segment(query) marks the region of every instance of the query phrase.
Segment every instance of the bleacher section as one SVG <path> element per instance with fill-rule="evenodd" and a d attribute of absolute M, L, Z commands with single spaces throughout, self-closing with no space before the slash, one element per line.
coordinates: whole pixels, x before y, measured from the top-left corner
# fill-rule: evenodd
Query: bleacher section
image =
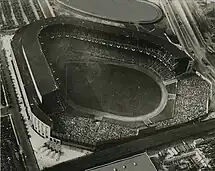
<path fill-rule="evenodd" d="M 94 120 L 96 119 L 91 118 L 77 117 L 73 117 L 68 114 L 58 114 L 51 116 L 52 120 L 53 120 L 54 126 L 53 130 L 59 139 L 60 137 L 70 142 L 72 142 L 76 144 L 85 144 L 89 145 L 96 146 L 97 143 L 109 140 L 119 139 L 123 138 L 137 135 L 137 130 L 133 130 L 129 128 L 115 124 L 107 123 L 109 122 L 99 121 Z"/>
<path fill-rule="evenodd" d="M 167 64 L 163 61 L 154 56 L 150 53 L 141 53 L 144 51 L 136 51 L 132 48 L 129 49 L 129 46 L 119 43 L 111 42 L 113 41 L 98 38 L 97 39 L 98 35 L 93 37 L 88 36 L 83 37 L 81 32 L 77 29 L 76 32 L 64 33 L 60 32 L 61 30 L 56 31 L 58 32 L 47 33 L 47 35 L 41 35 L 42 39 L 40 39 L 45 55 L 46 55 L 46 51 L 45 46 L 47 46 L 46 42 L 54 39 L 60 43 L 65 44 L 64 46 L 58 47 L 60 52 L 65 53 L 65 58 L 69 58 L 64 60 L 76 60 L 75 57 L 76 56 L 80 59 L 80 55 L 74 55 L 74 53 L 79 54 L 86 54 L 89 60 L 99 59 L 106 60 L 119 63 L 123 63 L 135 65 L 141 67 L 147 68 L 151 70 L 158 75 L 164 80 L 162 81 L 174 79 L 175 75 L 174 71 L 167 67 L 166 68 Z M 71 41 L 75 42 L 71 39 L 76 39 L 77 44 L 84 45 L 76 49 L 71 46 L 68 42 Z M 72 54 L 73 59 L 69 59 Z"/>
<path fill-rule="evenodd" d="M 176 96 L 176 100 L 174 116 L 172 119 L 164 121 L 159 123 L 157 127 L 159 128 L 163 128 L 182 123 L 190 121 L 205 115 L 207 112 L 208 108 L 208 104 L 211 91 L 210 84 L 206 81 L 204 80 L 200 77 L 195 74 L 189 74 L 179 78 L 177 92 Z"/>

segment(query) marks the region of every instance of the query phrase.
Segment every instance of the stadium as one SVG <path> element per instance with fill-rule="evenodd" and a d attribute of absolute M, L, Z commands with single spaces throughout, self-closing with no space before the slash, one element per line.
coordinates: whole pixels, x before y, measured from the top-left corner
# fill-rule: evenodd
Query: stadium
<path fill-rule="evenodd" d="M 166 40 L 157 36 L 151 34 L 118 27 L 70 17 L 56 17 L 37 21 L 18 30 L 13 38 L 12 43 L 13 52 L 15 57 L 12 62 L 18 78 L 28 116 L 34 130 L 41 136 L 51 142 L 51 148 L 57 151 L 61 144 L 65 144 L 94 151 L 102 145 L 108 142 L 112 142 L 130 137 L 137 137 L 149 127 L 155 129 L 160 129 L 191 120 L 202 116 L 207 113 L 211 88 L 209 83 L 202 77 L 195 74 L 191 73 L 192 69 L 193 59 Z"/>

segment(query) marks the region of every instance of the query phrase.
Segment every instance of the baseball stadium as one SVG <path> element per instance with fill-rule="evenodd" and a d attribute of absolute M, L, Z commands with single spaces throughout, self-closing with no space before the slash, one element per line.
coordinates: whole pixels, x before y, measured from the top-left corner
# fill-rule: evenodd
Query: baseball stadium
<path fill-rule="evenodd" d="M 71 17 L 56 17 L 36 21 L 18 30 L 12 40 L 12 47 L 15 58 L 12 62 L 17 73 L 28 117 L 34 130 L 42 137 L 58 145 L 65 144 L 93 151 L 101 144 L 130 137 L 135 137 L 148 128 L 159 129 L 186 122 L 203 116 L 207 113 L 211 89 L 210 83 L 192 70 L 193 59 L 163 38 L 145 32 L 98 23 Z M 118 21 L 115 16 L 107 16 L 103 13 L 102 18 Z M 158 16 L 146 20 L 157 21 L 162 18 Z M 81 7 L 76 4 L 80 11 L 85 10 L 85 7 Z M 155 10 L 159 10 L 155 4 Z M 90 13 L 97 14 L 91 11 L 86 12 Z M 138 20 L 144 23 L 144 19 Z M 120 20 L 125 21 L 119 17 Z"/>

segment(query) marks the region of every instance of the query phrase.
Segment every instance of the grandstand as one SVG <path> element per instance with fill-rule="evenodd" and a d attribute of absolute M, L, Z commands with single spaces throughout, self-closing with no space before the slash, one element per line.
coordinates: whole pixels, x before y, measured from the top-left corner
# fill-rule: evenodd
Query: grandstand
<path fill-rule="evenodd" d="M 58 144 L 69 144 L 83 148 L 94 150 L 97 143 L 104 143 L 108 141 L 120 139 L 135 136 L 139 133 L 139 124 L 135 125 L 137 121 L 146 126 L 158 124 L 157 129 L 165 127 L 165 120 L 168 120 L 166 125 L 170 126 L 175 124 L 171 119 L 180 115 L 178 111 L 187 108 L 186 104 L 180 103 L 180 97 L 176 94 L 182 90 L 189 91 L 186 87 L 180 88 L 183 78 L 182 74 L 187 72 L 187 67 L 191 59 L 187 55 L 158 37 L 149 34 L 88 21 L 84 21 L 76 18 L 57 17 L 38 21 L 18 31 L 13 39 L 12 44 L 15 57 L 14 59 L 17 64 L 21 80 L 19 81 L 23 88 L 23 93 L 26 97 L 25 102 L 29 118 L 35 131 L 44 138 Z M 144 78 L 150 80 L 156 89 L 154 92 L 147 90 L 154 98 L 142 101 L 148 95 L 144 93 L 145 97 L 141 96 L 143 90 L 148 88 L 143 86 L 144 82 L 139 76 Z M 183 116 L 185 111 L 189 113 L 189 119 L 185 120 L 179 118 L 180 122 L 175 123 L 185 122 L 194 117 L 196 111 L 202 112 L 197 117 L 204 114 L 203 110 L 207 110 L 204 103 L 204 107 L 198 104 L 194 113 L 188 110 L 180 112 Z M 188 105 L 207 101 L 195 101 L 196 93 L 190 94 L 186 98 Z M 136 91 L 135 87 L 141 86 L 138 95 L 133 92 L 132 89 Z M 122 90 L 122 94 L 113 94 L 114 91 L 118 92 L 120 88 Z M 135 126 L 129 127 L 128 122 L 132 122 Z M 157 103 L 148 105 L 149 100 Z M 111 106 L 109 102 L 112 100 L 116 102 Z M 119 80 L 123 80 L 124 87 L 120 84 Z M 208 97 L 207 93 L 203 95 L 204 99 Z M 133 99 L 132 103 L 128 102 L 129 98 Z M 204 91 L 199 87 L 198 91 Z M 111 70 L 114 71 L 110 77 Z M 133 80 L 139 80 L 139 83 Z M 76 95 L 74 92 L 80 92 Z M 105 92 L 111 92 L 106 95 Z M 155 108 L 159 102 L 159 106 Z"/>
<path fill-rule="evenodd" d="M 207 114 L 208 113 L 208 109 L 209 101 L 211 94 L 211 87 L 210 83 L 194 73 L 190 74 L 187 74 L 183 76 L 180 77 L 178 82 L 176 98 L 175 107 L 174 117 L 169 120 L 165 120 L 165 121 L 159 123 L 157 126 L 159 129 L 186 122 L 199 118 Z"/>
<path fill-rule="evenodd" d="M 79 144 L 80 147 L 82 143 L 83 144 L 88 145 L 95 146 L 101 142 L 118 139 L 118 140 L 124 138 L 137 135 L 137 130 L 133 130 L 127 127 L 102 121 L 96 121 L 94 120 L 96 119 L 77 116 L 75 117 L 71 117 L 71 115 L 67 113 L 68 114 L 57 114 L 50 117 L 53 119 L 54 126 L 53 131 L 53 135 L 54 135 L 59 138 L 64 139 L 64 141 L 71 142 Z"/>
<path fill-rule="evenodd" d="M 25 25 L 37 21 L 35 20 L 40 20 L 45 18 L 47 17 L 44 12 L 44 3 L 42 5 L 40 0 L 1 0 L 0 3 L 1 10 L 0 15 L 0 23 L 1 29 L 13 29 L 21 27 Z"/>
<path fill-rule="evenodd" d="M 124 38 L 121 36 L 116 38 L 116 36 L 115 35 L 111 36 L 107 34 L 102 34 L 95 31 L 83 28 L 73 28 L 73 32 L 66 32 L 66 29 L 70 29 L 68 28 L 58 28 L 58 30 L 56 30 L 50 31 L 51 37 L 52 38 L 61 37 L 65 38 L 65 37 L 69 38 L 69 37 L 91 43 L 95 43 L 94 47 L 95 46 L 99 46 L 102 45 L 109 46 L 111 50 L 111 48 L 116 48 L 128 51 L 129 50 L 133 52 L 139 52 L 137 53 L 148 55 L 157 59 L 170 69 L 170 71 L 173 71 L 177 66 L 177 62 L 174 58 L 172 54 L 165 49 L 164 47 L 154 44 L 147 40 L 145 40 L 144 44 L 140 43 L 138 39 L 132 39 L 129 37 L 124 37 Z M 130 62 L 131 61 L 136 59 L 133 58 L 133 59 L 129 57 Z M 120 43 L 117 42 L 117 39 L 119 39 Z M 105 52 L 105 48 L 103 48 L 104 53 Z M 112 54 L 115 56 L 117 55 Z M 61 34 L 58 33 L 60 32 Z M 109 53 L 111 52 L 106 52 Z"/>
<path fill-rule="evenodd" d="M 17 143 L 11 121 L 10 116 L 6 115 L 8 116 L 1 117 L 1 169 L 2 171 L 15 170 L 25 170 L 24 165 L 22 160 L 21 155 L 19 151 L 19 147 Z"/>

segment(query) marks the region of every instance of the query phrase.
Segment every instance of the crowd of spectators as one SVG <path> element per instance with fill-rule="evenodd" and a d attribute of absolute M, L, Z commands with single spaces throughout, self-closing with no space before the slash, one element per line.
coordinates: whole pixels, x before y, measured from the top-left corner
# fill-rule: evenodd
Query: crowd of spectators
<path fill-rule="evenodd" d="M 112 124 L 107 122 L 101 121 L 96 121 L 95 119 L 83 117 L 75 116 L 71 116 L 67 114 L 56 114 L 52 116 L 51 116 L 53 120 L 54 124 L 54 132 L 58 133 L 58 134 L 66 139 L 70 140 L 74 142 L 92 145 L 96 145 L 97 143 L 109 140 L 114 140 L 137 135 L 137 130 L 135 130 L 122 126 L 116 124 Z"/>
<path fill-rule="evenodd" d="M 161 122 L 158 124 L 158 128 L 161 128 L 170 126 L 190 121 L 205 115 L 207 111 L 208 106 L 208 102 L 211 91 L 210 84 L 206 81 L 204 80 L 200 77 L 195 74 L 189 74 L 185 76 L 182 76 L 179 80 L 178 84 L 176 97 L 175 110 L 174 115 L 172 119 Z"/>
<path fill-rule="evenodd" d="M 31 23 L 37 20 L 35 13 L 37 13 L 40 19 L 44 19 L 44 16 L 40 7 L 37 0 L 32 0 L 33 3 L 31 5 L 30 0 L 19 0 L 10 0 L 11 1 L 6 0 L 2 0 L 0 3 L 1 8 L 0 19 L 0 25 L 1 25 L 3 29 L 12 29 L 26 25 L 26 24 Z M 23 15 L 21 8 L 22 10 L 23 8 L 24 13 Z M 35 12 L 33 8 L 37 9 L 35 10 Z M 4 19 L 2 16 L 3 13 Z M 17 24 L 16 22 L 17 20 Z"/>
<path fill-rule="evenodd" d="M 17 144 L 15 136 L 9 116 L 6 116 L 1 118 L 1 170 L 3 171 L 7 171 L 11 170 L 13 171 L 24 170 L 23 161 L 22 163 L 21 157 L 19 151 L 18 144 Z"/>
<path fill-rule="evenodd" d="M 62 51 L 61 56 L 64 52 L 66 54 L 63 56 L 72 56 L 74 61 L 77 56 L 78 60 L 83 57 L 86 62 L 86 57 L 88 58 L 87 60 L 98 60 L 96 59 L 111 61 L 116 63 L 125 64 L 130 64 L 144 68 L 146 68 L 154 72 L 155 74 L 160 76 L 164 81 L 172 79 L 175 77 L 175 73 L 169 68 L 165 61 L 159 60 L 154 54 L 149 51 L 157 51 L 152 49 L 152 48 L 145 52 L 145 54 L 141 54 L 142 50 L 137 51 L 137 46 L 119 43 L 114 41 L 102 39 L 91 36 L 83 36 L 84 33 L 76 32 L 67 33 L 57 32 L 48 33 L 40 36 L 40 41 L 42 45 L 44 52 L 46 56 L 46 47 L 50 45 L 46 45 L 46 39 L 60 39 L 59 44 L 65 44 L 62 46 L 58 45 L 59 51 Z M 78 49 L 74 48 L 73 44 L 68 42 L 67 38 L 71 38 L 76 39 L 78 44 L 82 47 Z M 79 55 L 74 55 L 74 53 L 81 54 Z"/>
<path fill-rule="evenodd" d="M 145 39 L 145 43 L 139 42 L 139 40 L 131 39 L 130 37 L 126 37 L 118 36 L 119 35 L 112 36 L 108 34 L 95 31 L 91 30 L 81 27 L 74 27 L 70 30 L 60 27 L 61 28 L 57 28 L 52 32 L 53 36 L 71 37 L 81 39 L 86 41 L 95 42 L 93 43 L 101 44 L 112 47 L 116 47 L 120 49 L 130 50 L 130 51 L 143 53 L 150 56 L 155 58 L 162 62 L 165 66 L 169 68 L 171 71 L 175 69 L 176 63 L 171 53 L 167 51 L 164 47 L 153 44 L 146 40 Z M 120 40 L 120 43 L 117 42 Z"/>

